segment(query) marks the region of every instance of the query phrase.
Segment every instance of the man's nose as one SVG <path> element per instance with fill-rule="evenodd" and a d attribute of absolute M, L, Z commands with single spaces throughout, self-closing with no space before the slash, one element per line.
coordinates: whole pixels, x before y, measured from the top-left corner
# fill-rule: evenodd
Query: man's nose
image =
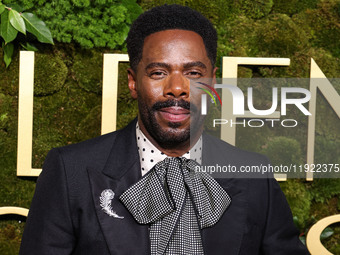
<path fill-rule="evenodd" d="M 183 98 L 187 98 L 189 97 L 190 83 L 189 79 L 188 79 L 184 76 L 183 75 L 178 73 L 173 73 L 175 74 L 170 75 L 166 81 L 165 87 L 164 88 L 164 92 L 163 92 L 165 97 Z"/>

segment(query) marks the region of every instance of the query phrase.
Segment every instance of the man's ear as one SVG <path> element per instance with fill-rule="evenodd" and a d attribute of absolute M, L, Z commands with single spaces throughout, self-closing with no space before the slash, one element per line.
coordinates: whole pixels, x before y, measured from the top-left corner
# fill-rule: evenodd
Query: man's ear
<path fill-rule="evenodd" d="M 215 67 L 213 70 L 213 74 L 212 78 L 213 78 L 212 82 L 212 86 L 214 86 L 216 83 L 216 73 L 218 69 L 218 67 Z"/>
<path fill-rule="evenodd" d="M 128 74 L 128 84 L 130 92 L 130 94 L 133 99 L 137 99 L 137 95 L 136 78 L 136 74 L 133 70 L 132 68 L 128 68 L 127 70 Z"/>

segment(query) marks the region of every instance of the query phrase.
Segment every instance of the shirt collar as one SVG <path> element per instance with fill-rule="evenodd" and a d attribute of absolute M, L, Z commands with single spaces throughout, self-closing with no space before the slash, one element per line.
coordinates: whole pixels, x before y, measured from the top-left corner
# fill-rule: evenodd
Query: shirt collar
<path fill-rule="evenodd" d="M 139 127 L 138 121 L 136 125 L 136 130 L 137 146 L 140 159 L 141 170 L 142 176 L 152 169 L 154 165 L 163 160 L 168 156 L 154 146 L 150 141 L 144 134 Z M 202 135 L 193 147 L 187 152 L 181 156 L 189 159 L 194 159 L 197 163 L 201 164 L 202 158 Z"/>

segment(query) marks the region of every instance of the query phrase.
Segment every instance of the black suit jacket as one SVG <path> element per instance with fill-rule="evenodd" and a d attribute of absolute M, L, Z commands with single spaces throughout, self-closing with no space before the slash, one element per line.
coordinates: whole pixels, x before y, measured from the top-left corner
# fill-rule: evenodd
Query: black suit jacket
<path fill-rule="evenodd" d="M 34 197 L 31 205 L 22 240 L 20 254 L 46 254 L 53 255 L 76 254 L 119 255 L 150 254 L 149 230 L 148 225 L 141 225 L 136 222 L 118 198 L 126 190 L 141 178 L 140 162 L 136 144 L 135 129 L 136 119 L 124 129 L 77 144 L 51 150 L 46 158 L 41 175 L 38 180 Z M 231 204 L 220 220 L 215 226 L 202 230 L 202 237 L 205 253 L 209 255 L 266 254 L 309 254 L 298 238 L 298 233 L 293 224 L 291 212 L 283 194 L 277 182 L 273 178 L 256 179 L 221 178 L 217 180 L 232 198 Z M 254 165 L 267 164 L 267 159 L 261 155 L 240 150 L 218 139 L 205 135 L 203 139 L 203 164 L 208 165 Z M 101 192 L 106 189 L 112 189 L 115 194 L 112 204 L 112 209 L 125 219 L 112 218 L 101 209 L 99 199 Z"/>

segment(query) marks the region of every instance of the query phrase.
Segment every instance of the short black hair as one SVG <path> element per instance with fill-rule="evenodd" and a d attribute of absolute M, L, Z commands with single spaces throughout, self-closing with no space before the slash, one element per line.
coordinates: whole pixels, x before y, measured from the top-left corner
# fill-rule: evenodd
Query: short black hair
<path fill-rule="evenodd" d="M 210 59 L 213 66 L 215 64 L 217 48 L 217 33 L 211 22 L 200 13 L 188 7 L 175 4 L 171 5 L 164 5 L 152 8 L 139 16 L 132 25 L 127 38 L 127 48 L 131 66 L 133 70 L 137 71 L 137 66 L 142 58 L 142 52 L 145 38 L 154 33 L 161 31 L 173 29 L 179 29 L 192 31 L 197 33 L 202 37 L 206 50 L 208 58 Z"/>

